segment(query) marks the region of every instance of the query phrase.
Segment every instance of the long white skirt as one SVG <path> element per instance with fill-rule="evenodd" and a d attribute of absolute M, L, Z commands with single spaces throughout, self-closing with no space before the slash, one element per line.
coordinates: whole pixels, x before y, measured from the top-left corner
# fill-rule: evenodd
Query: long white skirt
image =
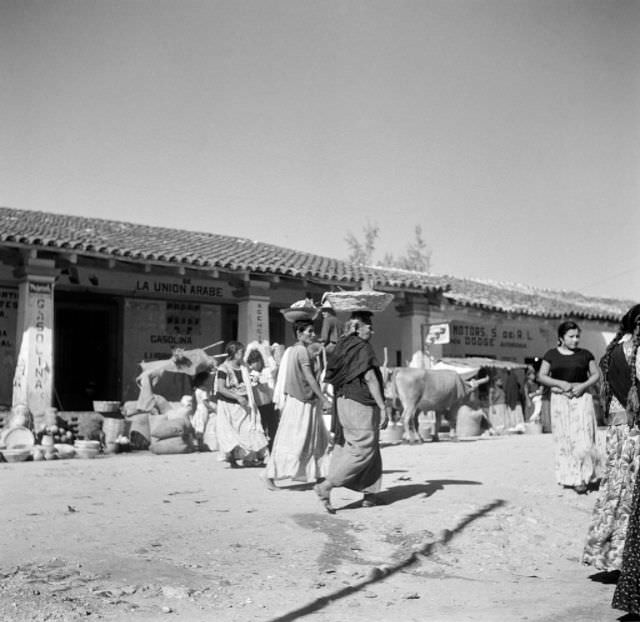
<path fill-rule="evenodd" d="M 329 443 L 329 434 L 324 423 L 321 411 L 317 407 L 317 402 L 302 402 L 287 394 L 270 456 L 267 462 L 265 476 L 275 480 L 289 479 L 302 482 L 313 482 L 326 476 L 328 464 L 327 450 Z"/>
<path fill-rule="evenodd" d="M 551 420 L 553 434 L 555 454 L 555 473 L 558 484 L 574 487 L 580 485 L 586 485 L 595 481 L 599 478 L 600 462 L 599 453 L 596 446 L 596 420 L 592 397 L 588 392 L 577 398 L 570 398 L 562 394 L 552 393 L 550 402 Z"/>
<path fill-rule="evenodd" d="M 238 404 L 218 400 L 218 413 L 215 418 L 218 447 L 221 454 L 220 460 L 259 460 L 265 456 L 267 445 L 267 439 L 259 423 L 255 424 L 250 412 Z"/>

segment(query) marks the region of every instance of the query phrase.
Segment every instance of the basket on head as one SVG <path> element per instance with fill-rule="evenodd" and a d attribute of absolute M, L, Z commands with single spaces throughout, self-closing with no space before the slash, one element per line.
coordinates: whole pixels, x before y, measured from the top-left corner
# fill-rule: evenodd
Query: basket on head
<path fill-rule="evenodd" d="M 349 312 L 362 311 L 366 311 L 374 313 L 383 311 L 389 305 L 393 299 L 393 294 L 371 290 L 354 290 L 350 291 L 330 292 L 325 296 L 333 307 L 335 311 Z"/>
<path fill-rule="evenodd" d="M 292 323 L 301 320 L 314 320 L 317 316 L 319 312 L 319 309 L 309 301 L 305 300 L 294 303 L 289 307 L 281 310 L 282 313 L 287 321 Z"/>

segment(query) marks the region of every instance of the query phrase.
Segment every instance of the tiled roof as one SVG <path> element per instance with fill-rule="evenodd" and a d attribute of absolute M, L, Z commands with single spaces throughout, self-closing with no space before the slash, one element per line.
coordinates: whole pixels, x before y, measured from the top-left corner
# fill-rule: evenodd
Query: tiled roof
<path fill-rule="evenodd" d="M 631 301 L 596 297 L 588 297 L 575 292 L 540 289 L 521 284 L 497 282 L 485 280 L 450 277 L 448 281 L 450 288 L 444 295 L 456 304 L 493 311 L 538 316 L 550 318 L 579 318 L 618 321 L 621 317 L 635 302 Z"/>
<path fill-rule="evenodd" d="M 345 261 L 237 237 L 144 225 L 101 219 L 14 209 L 0 207 L 0 242 L 96 255 L 128 261 L 157 262 L 187 267 L 216 269 L 318 279 L 354 287 L 363 281 L 382 288 L 422 291 L 439 291 L 446 287 L 446 279 L 430 275 L 406 271 L 354 265 Z"/>
<path fill-rule="evenodd" d="M 373 266 L 360 266 L 344 261 L 238 237 L 144 225 L 123 222 L 0 207 L 0 242 L 59 250 L 135 262 L 150 262 L 196 268 L 205 268 L 315 279 L 339 285 L 356 286 L 364 280 L 381 289 L 432 292 L 445 291 L 444 296 L 455 304 L 491 311 L 554 318 L 568 317 L 617 321 L 634 302 L 629 301 L 590 297 L 572 292 L 539 289 L 524 285 L 427 274 L 414 271 Z"/>

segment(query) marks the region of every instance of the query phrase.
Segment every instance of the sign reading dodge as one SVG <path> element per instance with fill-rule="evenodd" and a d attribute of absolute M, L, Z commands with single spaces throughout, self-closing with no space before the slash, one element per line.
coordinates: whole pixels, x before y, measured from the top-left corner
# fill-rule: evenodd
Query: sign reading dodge
<path fill-rule="evenodd" d="M 434 324 L 426 326 L 428 329 L 425 338 L 425 345 L 442 344 L 448 344 L 450 341 L 450 329 L 448 323 L 441 324 Z"/>

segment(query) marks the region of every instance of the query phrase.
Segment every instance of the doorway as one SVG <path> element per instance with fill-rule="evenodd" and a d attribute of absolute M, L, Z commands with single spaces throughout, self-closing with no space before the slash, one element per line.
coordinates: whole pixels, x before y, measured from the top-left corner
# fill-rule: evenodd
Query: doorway
<path fill-rule="evenodd" d="M 120 307 L 116 298 L 60 292 L 56 292 L 54 308 L 54 403 L 58 409 L 66 411 L 93 411 L 93 400 L 121 400 L 121 374 L 119 357 L 120 331 Z"/>

